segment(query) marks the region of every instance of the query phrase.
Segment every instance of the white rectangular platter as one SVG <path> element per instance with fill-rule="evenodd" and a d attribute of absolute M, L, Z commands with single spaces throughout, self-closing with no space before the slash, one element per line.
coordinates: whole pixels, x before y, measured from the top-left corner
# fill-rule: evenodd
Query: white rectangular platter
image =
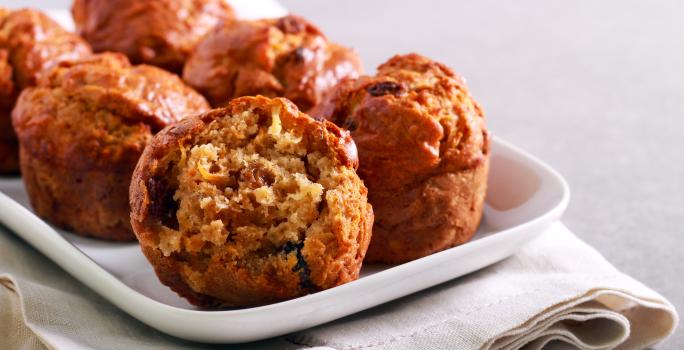
<path fill-rule="evenodd" d="M 491 169 L 484 219 L 473 241 L 408 263 L 395 266 L 364 266 L 360 279 L 344 285 L 295 299 L 265 306 L 243 309 L 216 311 L 200 310 L 190 305 L 161 284 L 136 243 L 110 243 L 81 237 L 53 228 L 32 213 L 20 178 L 0 178 L 0 222 L 25 240 L 83 283 L 132 316 L 157 329 L 180 338 L 210 343 L 238 343 L 268 338 L 308 328 L 340 318 L 445 282 L 489 265 L 510 256 L 523 245 L 537 236 L 561 216 L 569 201 L 569 189 L 561 176 L 548 166 L 521 150 L 495 137 L 492 148 Z"/>

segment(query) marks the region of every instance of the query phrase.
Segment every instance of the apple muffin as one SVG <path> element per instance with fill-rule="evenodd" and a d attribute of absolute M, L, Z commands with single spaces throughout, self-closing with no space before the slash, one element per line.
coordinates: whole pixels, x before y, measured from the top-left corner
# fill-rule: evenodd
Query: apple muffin
<path fill-rule="evenodd" d="M 297 105 L 299 109 L 306 112 L 320 101 L 323 95 L 342 79 L 357 77 L 362 68 L 359 57 L 354 51 L 330 42 L 315 26 L 300 17 L 289 15 L 281 18 L 250 21 L 223 22 L 211 31 L 198 45 L 196 50 L 187 61 L 183 71 L 184 80 L 204 95 L 214 107 L 223 106 L 235 97 L 254 95 L 262 95 L 270 97 L 286 97 Z"/>
<path fill-rule="evenodd" d="M 152 66 L 130 64 L 123 54 L 105 52 L 79 61 L 62 62 L 40 79 L 36 86 L 25 89 L 20 95 L 12 115 L 20 146 L 21 170 L 31 204 L 38 215 L 58 226 L 80 234 L 110 240 L 136 240 L 129 221 L 128 189 L 133 171 L 142 152 L 154 133 L 190 114 L 206 111 L 209 105 L 201 95 L 185 85 L 178 76 Z"/>
<path fill-rule="evenodd" d="M 16 138 L 11 123 L 11 112 L 15 104 L 17 96 L 22 89 L 34 85 L 41 75 L 59 62 L 84 57 L 91 53 L 89 45 L 82 39 L 75 34 L 68 32 L 47 16 L 39 11 L 27 9 L 23 9 L 12 11 L 0 8 L 0 174 L 7 173 L 15 173 L 19 171 L 18 147 Z"/>
<path fill-rule="evenodd" d="M 482 215 L 488 173 L 490 136 L 486 128 L 482 109 L 470 94 L 463 79 L 445 66 L 417 54 L 397 55 L 378 67 L 377 75 L 343 82 L 311 114 L 317 117 L 327 119 L 349 130 L 358 148 L 360 163 L 358 172 L 369 190 L 369 201 L 373 205 L 376 219 L 367 258 L 369 262 L 400 263 L 419 258 L 468 241 L 476 231 Z"/>
<path fill-rule="evenodd" d="M 96 52 L 113 51 L 125 53 L 133 64 L 144 63 L 158 66 L 179 74 L 184 63 L 200 39 L 221 21 L 234 19 L 233 9 L 223 0 L 75 0 L 72 7 L 72 13 L 77 30 L 92 46 Z"/>
<path fill-rule="evenodd" d="M 373 211 L 367 200 L 367 190 L 355 171 L 358 161 L 354 144 L 348 133 L 328 122 L 319 122 L 300 112 L 294 104 L 285 99 L 259 96 L 234 99 L 227 106 L 185 119 L 157 134 L 143 154 L 135 170 L 130 190 L 132 224 L 142 249 L 162 282 L 195 305 L 207 307 L 247 307 L 281 301 L 346 283 L 357 278 L 371 237 Z"/>

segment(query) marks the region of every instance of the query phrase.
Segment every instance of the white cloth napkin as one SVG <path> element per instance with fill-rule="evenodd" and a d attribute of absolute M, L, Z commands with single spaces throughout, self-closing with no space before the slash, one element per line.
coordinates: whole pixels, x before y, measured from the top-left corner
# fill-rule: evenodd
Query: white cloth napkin
<path fill-rule="evenodd" d="M 311 348 L 354 349 L 516 349 L 567 348 L 594 349 L 639 349 L 657 343 L 673 332 L 679 322 L 674 306 L 656 292 L 617 270 L 598 253 L 558 223 L 514 256 L 488 268 L 411 296 L 302 332 L 260 342 L 234 346 L 241 349 L 300 349 Z M 182 341 L 157 332 L 123 313 L 72 278 L 4 228 L 0 228 L 0 349 L 23 349 L 197 349 L 211 346 Z"/>

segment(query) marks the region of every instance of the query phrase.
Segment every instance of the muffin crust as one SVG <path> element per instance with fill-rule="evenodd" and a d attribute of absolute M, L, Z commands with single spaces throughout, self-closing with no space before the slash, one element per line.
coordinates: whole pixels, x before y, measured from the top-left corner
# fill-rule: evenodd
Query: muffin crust
<path fill-rule="evenodd" d="M 11 112 L 15 104 L 19 92 L 26 87 L 35 85 L 41 75 L 61 61 L 72 60 L 87 56 L 91 53 L 89 45 L 76 35 L 65 30 L 46 15 L 36 10 L 24 9 L 12 11 L 0 8 L 0 173 L 16 173 L 19 169 L 18 144 L 11 123 Z"/>
<path fill-rule="evenodd" d="M 56 225 L 84 235 L 113 240 L 133 240 L 134 236 L 129 222 L 128 188 L 133 170 L 142 151 L 155 132 L 189 114 L 205 111 L 209 107 L 202 96 L 183 84 L 177 76 L 152 66 L 132 66 L 123 54 L 105 53 L 79 61 L 61 63 L 38 82 L 38 86 L 25 89 L 20 96 L 13 114 L 13 122 L 19 138 L 22 172 L 31 203 L 37 214 Z"/>
<path fill-rule="evenodd" d="M 179 74 L 186 59 L 194 49 L 198 41 L 217 24 L 224 20 L 232 20 L 234 16 L 232 8 L 223 0 L 74 0 L 72 11 L 77 30 L 92 46 L 96 52 L 109 51 L 124 52 L 134 64 L 145 63 L 158 66 Z"/>
<path fill-rule="evenodd" d="M 367 190 L 355 172 L 358 162 L 354 145 L 348 133 L 327 122 L 317 122 L 299 111 L 290 101 L 280 98 L 244 97 L 233 100 L 226 107 L 188 118 L 158 134 L 145 151 L 135 171 L 130 191 L 132 224 L 143 250 L 162 282 L 195 305 L 240 307 L 260 305 L 292 298 L 345 283 L 357 278 L 370 239 L 373 216 L 372 208 L 367 202 Z"/>
<path fill-rule="evenodd" d="M 360 162 L 359 174 L 369 189 L 369 200 L 374 208 L 376 219 L 367 260 L 372 262 L 399 263 L 415 259 L 466 242 L 475 233 L 481 217 L 487 181 L 490 137 L 486 128 L 482 110 L 470 95 L 462 78 L 443 65 L 416 54 L 397 55 L 378 67 L 377 76 L 342 82 L 328 99 L 312 111 L 312 115 L 327 119 L 349 130 L 358 147 Z"/>
<path fill-rule="evenodd" d="M 343 78 L 355 78 L 362 71 L 360 60 L 354 51 L 330 42 L 315 26 L 300 17 L 289 15 L 278 19 L 225 22 L 218 26 L 205 37 L 186 63 L 183 73 L 184 80 L 204 94 L 213 106 L 223 106 L 234 97 L 253 95 L 262 95 L 271 97 L 282 96 L 291 100 L 303 111 L 307 111 L 319 102 L 324 94 Z"/>

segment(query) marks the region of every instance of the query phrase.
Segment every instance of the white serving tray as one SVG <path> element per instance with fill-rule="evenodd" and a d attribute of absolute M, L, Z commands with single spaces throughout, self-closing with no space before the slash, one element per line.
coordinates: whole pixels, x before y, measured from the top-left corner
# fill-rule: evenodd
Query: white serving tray
<path fill-rule="evenodd" d="M 285 334 L 322 324 L 419 291 L 458 277 L 504 259 L 541 233 L 562 215 L 569 201 L 569 189 L 562 177 L 548 166 L 521 150 L 495 137 L 492 148 L 491 169 L 484 219 L 474 239 L 466 244 L 407 263 L 395 266 L 364 266 L 360 279 L 341 286 L 295 299 L 265 306 L 244 309 L 217 311 L 200 310 L 190 305 L 161 284 L 136 243 L 110 243 L 81 237 L 53 228 L 31 212 L 23 185 L 19 178 L 0 178 L 0 221 L 5 225 L 72 275 L 121 309 L 143 322 L 159 330 L 184 339 L 215 343 L 235 343 L 252 341 Z"/>

